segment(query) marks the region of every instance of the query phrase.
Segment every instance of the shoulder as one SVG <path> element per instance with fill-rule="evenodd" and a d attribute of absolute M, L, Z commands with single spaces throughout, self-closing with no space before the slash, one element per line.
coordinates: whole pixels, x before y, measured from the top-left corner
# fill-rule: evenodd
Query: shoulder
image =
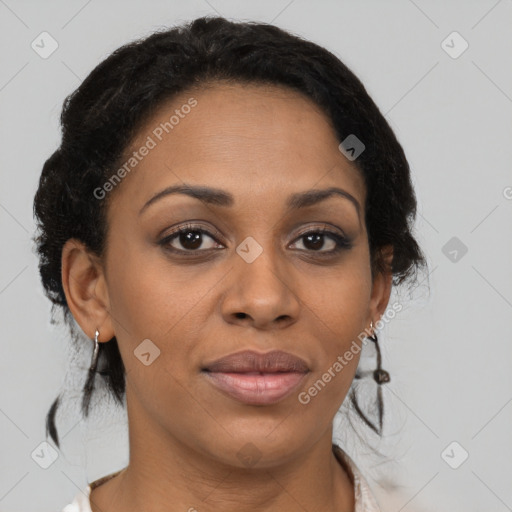
<path fill-rule="evenodd" d="M 81 490 L 76 494 L 71 503 L 65 506 L 62 510 L 62 512 L 91 512 L 90 501 L 89 497 L 90 495 L 91 487 L 89 484 L 85 489 Z"/>
<path fill-rule="evenodd" d="M 79 491 L 75 496 L 72 502 L 64 507 L 61 512 L 92 512 L 90 504 L 90 498 L 91 490 L 99 486 L 113 478 L 122 472 L 126 468 L 102 477 L 89 484 L 85 489 Z"/>
<path fill-rule="evenodd" d="M 335 444 L 333 444 L 333 450 L 340 463 L 344 466 L 352 480 L 354 486 L 355 500 L 355 512 L 381 512 L 381 511 L 368 483 L 355 463 L 348 454 Z"/>

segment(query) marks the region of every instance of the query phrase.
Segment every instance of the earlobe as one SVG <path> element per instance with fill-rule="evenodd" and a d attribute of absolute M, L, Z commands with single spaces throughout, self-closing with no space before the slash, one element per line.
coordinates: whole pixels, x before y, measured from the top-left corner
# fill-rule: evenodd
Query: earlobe
<path fill-rule="evenodd" d="M 92 253 L 83 243 L 75 239 L 70 239 L 63 245 L 61 261 L 62 268 L 61 275 L 62 282 L 68 306 L 73 316 L 84 332 L 89 338 L 93 339 L 96 328 L 100 331 L 102 339 L 97 341 L 109 341 L 114 335 L 110 314 L 110 306 L 103 268 L 98 257 Z"/>

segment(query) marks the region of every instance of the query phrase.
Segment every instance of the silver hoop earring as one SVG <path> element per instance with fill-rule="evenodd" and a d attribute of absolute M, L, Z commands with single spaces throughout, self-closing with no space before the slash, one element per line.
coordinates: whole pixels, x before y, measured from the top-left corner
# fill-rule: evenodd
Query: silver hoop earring
<path fill-rule="evenodd" d="M 99 343 L 98 339 L 99 335 L 99 332 L 96 328 L 94 342 L 95 344 L 91 363 L 90 370 L 94 372 L 96 371 L 97 361 L 98 361 L 99 347 Z"/>
<path fill-rule="evenodd" d="M 90 368 L 89 368 L 83 390 L 82 405 L 82 411 L 85 417 L 88 417 L 91 396 L 94 385 L 94 381 L 96 372 L 96 368 L 98 360 L 99 350 L 99 343 L 98 339 L 99 335 L 99 332 L 96 328 L 94 342 L 95 344 Z"/>

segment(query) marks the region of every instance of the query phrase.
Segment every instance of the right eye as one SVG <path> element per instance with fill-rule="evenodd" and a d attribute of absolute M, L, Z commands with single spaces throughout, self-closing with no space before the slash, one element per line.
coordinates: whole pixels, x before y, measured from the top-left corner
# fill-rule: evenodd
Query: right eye
<path fill-rule="evenodd" d="M 207 251 L 218 248 L 219 243 L 211 233 L 202 227 L 197 225 L 189 224 L 179 228 L 163 238 L 159 243 L 161 245 L 173 252 L 184 253 L 198 252 Z M 200 249 L 204 245 L 205 239 L 204 241 L 205 236 L 211 240 L 210 247 Z M 183 249 L 176 246 L 180 244 Z"/>

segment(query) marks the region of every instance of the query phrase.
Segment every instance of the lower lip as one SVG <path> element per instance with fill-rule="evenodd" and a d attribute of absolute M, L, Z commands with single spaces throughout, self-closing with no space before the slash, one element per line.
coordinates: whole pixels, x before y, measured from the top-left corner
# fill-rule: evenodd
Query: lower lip
<path fill-rule="evenodd" d="M 283 399 L 290 394 L 297 388 L 307 373 L 288 372 L 260 374 L 252 373 L 232 373 L 210 372 L 203 372 L 214 386 L 231 397 L 241 402 L 252 405 L 267 405 L 275 403 Z"/>

